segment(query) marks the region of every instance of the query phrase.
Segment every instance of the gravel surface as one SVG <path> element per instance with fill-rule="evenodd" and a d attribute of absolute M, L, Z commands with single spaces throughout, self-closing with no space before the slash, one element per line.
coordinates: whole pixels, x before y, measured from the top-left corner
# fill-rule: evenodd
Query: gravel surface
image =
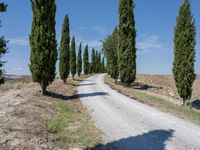
<path fill-rule="evenodd" d="M 175 117 L 166 113 L 161 112 L 155 109 L 131 99 L 117 92 L 106 85 L 105 86 L 103 79 L 105 75 L 100 75 L 95 75 L 89 78 L 84 82 L 81 85 L 78 89 L 82 103 L 88 107 L 91 111 L 91 115 L 96 123 L 97 127 L 101 129 L 105 135 L 105 144 L 101 146 L 94 147 L 93 149 L 126 150 L 165 150 L 163 149 L 172 150 L 200 150 L 200 126 L 198 126 L 183 120 Z"/>

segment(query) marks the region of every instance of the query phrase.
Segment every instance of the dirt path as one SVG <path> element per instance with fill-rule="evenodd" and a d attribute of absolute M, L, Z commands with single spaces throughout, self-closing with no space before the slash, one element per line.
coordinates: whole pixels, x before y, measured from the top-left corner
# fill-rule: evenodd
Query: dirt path
<path fill-rule="evenodd" d="M 80 96 L 81 101 L 91 110 L 91 114 L 96 122 L 97 126 L 104 132 L 105 136 L 106 144 L 100 147 L 100 149 L 131 150 L 165 150 L 163 149 L 172 150 L 189 150 L 187 149 L 200 150 L 200 127 L 193 124 L 177 118 L 173 116 L 162 112 L 133 100 L 111 89 L 106 85 L 104 84 L 103 79 L 104 75 L 94 75 L 84 82 L 81 85 L 78 89 Z"/>
<path fill-rule="evenodd" d="M 33 150 L 39 149 L 46 150 L 57 150 L 61 149 L 57 147 L 53 143 L 51 135 L 48 133 L 47 120 L 52 117 L 57 113 L 52 102 L 53 98 L 46 97 L 42 97 L 39 91 L 39 86 L 32 83 L 28 84 L 16 83 L 8 84 L 0 86 L 0 149 L 3 150 L 26 150 L 24 149 Z"/>

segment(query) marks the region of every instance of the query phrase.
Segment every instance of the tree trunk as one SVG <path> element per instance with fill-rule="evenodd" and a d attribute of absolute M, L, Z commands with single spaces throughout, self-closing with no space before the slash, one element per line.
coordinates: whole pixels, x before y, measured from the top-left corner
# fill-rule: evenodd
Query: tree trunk
<path fill-rule="evenodd" d="M 182 104 L 185 108 L 187 105 L 187 100 L 185 99 L 183 99 L 183 104 Z"/>
<path fill-rule="evenodd" d="M 115 83 L 117 86 L 117 79 L 115 79 Z"/>
<path fill-rule="evenodd" d="M 43 80 L 42 80 L 40 85 L 41 87 L 43 97 L 45 94 L 46 96 L 46 85 L 45 85 Z"/>
<path fill-rule="evenodd" d="M 67 83 L 67 79 L 65 79 L 63 81 L 65 85 Z"/>
<path fill-rule="evenodd" d="M 127 83 L 124 83 L 123 86 L 126 87 L 130 87 L 131 85 Z"/>

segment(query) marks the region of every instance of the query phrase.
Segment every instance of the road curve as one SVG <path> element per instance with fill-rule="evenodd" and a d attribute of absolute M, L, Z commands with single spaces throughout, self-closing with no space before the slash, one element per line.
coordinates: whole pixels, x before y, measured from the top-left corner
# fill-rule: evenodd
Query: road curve
<path fill-rule="evenodd" d="M 106 144 L 100 147 L 93 147 L 98 149 L 121 150 L 200 150 L 200 126 L 196 125 L 175 117 L 169 114 L 165 113 L 129 98 L 113 90 L 103 82 L 104 74 L 99 75 L 95 75 L 89 78 L 81 84 L 78 90 L 82 103 L 88 107 L 95 122 L 97 127 L 104 133 L 105 137 Z"/>

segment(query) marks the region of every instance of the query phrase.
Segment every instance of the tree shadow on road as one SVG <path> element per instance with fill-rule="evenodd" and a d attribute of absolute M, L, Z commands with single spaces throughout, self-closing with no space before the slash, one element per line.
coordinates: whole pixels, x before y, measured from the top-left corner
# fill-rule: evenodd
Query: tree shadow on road
<path fill-rule="evenodd" d="M 89 93 L 79 94 L 75 94 L 71 96 L 67 96 L 65 95 L 52 92 L 47 92 L 47 96 L 48 96 L 59 99 L 64 100 L 74 100 L 79 98 L 92 97 L 101 96 L 105 96 L 109 94 L 105 92 L 99 92 Z"/>
<path fill-rule="evenodd" d="M 72 83 L 68 83 L 68 85 L 77 86 L 77 87 L 81 86 L 85 86 L 96 85 L 95 83 L 84 84 L 80 84 L 80 85 Z"/>
<path fill-rule="evenodd" d="M 165 142 L 170 140 L 171 137 L 173 137 L 174 130 L 170 130 L 172 129 L 168 130 L 156 130 L 145 133 L 141 135 L 126 138 L 111 142 L 104 145 L 98 145 L 94 147 L 90 148 L 86 148 L 85 150 L 164 150 L 165 148 L 166 143 Z"/>

